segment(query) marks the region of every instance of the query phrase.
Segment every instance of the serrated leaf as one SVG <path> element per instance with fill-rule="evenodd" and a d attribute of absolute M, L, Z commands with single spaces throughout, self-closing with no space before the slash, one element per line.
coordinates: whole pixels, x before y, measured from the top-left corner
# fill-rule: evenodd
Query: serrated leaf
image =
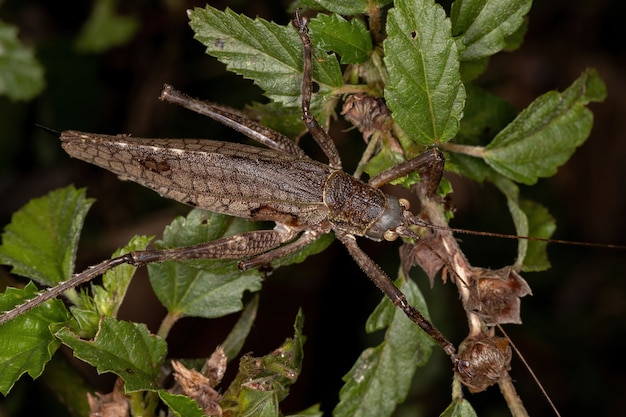
<path fill-rule="evenodd" d="M 539 178 L 553 176 L 558 167 L 565 163 L 573 153 L 587 138 L 591 129 L 593 118 L 591 111 L 585 107 L 590 101 L 602 101 L 606 94 L 605 86 L 595 70 L 587 70 L 568 88 L 562 93 L 551 91 L 539 97 L 512 122 L 496 136 L 492 142 L 486 146 L 484 153 L 485 161 L 498 172 L 518 182 L 533 185 Z"/>
<path fill-rule="evenodd" d="M 7 23 L 0 21 L 0 94 L 5 95 L 14 100 L 28 100 L 33 98 L 43 90 L 45 84 L 44 77 L 44 69 L 36 59 L 32 49 L 23 45 L 18 38 L 16 27 Z"/>
<path fill-rule="evenodd" d="M 455 0 L 451 8 L 452 32 L 457 39 L 461 60 L 466 61 L 480 59 L 493 55 L 504 48 L 508 37 L 516 32 L 524 23 L 524 16 L 529 12 L 533 0 L 494 0 L 490 1 L 478 0 Z"/>
<path fill-rule="evenodd" d="M 365 350 L 349 372 L 343 379 L 345 383 L 340 392 L 340 401 L 333 413 L 334 417 L 361 416 L 383 417 L 390 415 L 398 404 L 404 401 L 408 392 L 415 370 L 419 366 L 423 366 L 430 356 L 433 340 L 399 310 L 385 297 L 368 320 L 366 327 L 369 333 L 388 326 L 384 341 L 376 347 Z M 409 301 L 413 305 L 426 315 L 425 303 L 415 283 L 400 277 L 397 283 Z"/>
<path fill-rule="evenodd" d="M 117 0 L 97 0 L 94 5 L 90 16 L 82 29 L 80 34 L 75 43 L 77 50 L 83 52 L 100 53 L 112 48 L 122 45 L 128 42 L 137 31 L 139 27 L 139 20 L 135 17 L 119 15 L 115 10 L 117 4 Z"/>
<path fill-rule="evenodd" d="M 339 53 L 342 64 L 353 64 L 362 63 L 366 61 L 372 49 L 372 42 L 370 34 L 365 25 L 361 20 L 355 18 L 349 21 L 337 14 L 327 15 L 321 14 L 310 21 L 309 26 L 312 42 L 322 49 Z"/>
<path fill-rule="evenodd" d="M 11 223 L 5 227 L 0 248 L 0 263 L 12 266 L 12 273 L 29 278 L 48 286 L 53 286 L 70 278 L 73 271 L 76 249 L 85 216 L 94 200 L 86 198 L 84 189 L 77 190 L 72 186 L 53 191 L 44 197 L 34 199 L 12 215 Z"/>
<path fill-rule="evenodd" d="M 190 24 L 195 33 L 195 38 L 207 47 L 206 53 L 216 58 L 227 65 L 227 69 L 252 80 L 263 89 L 268 97 L 288 107 L 296 107 L 300 105 L 300 98 L 303 55 L 301 42 L 297 31 L 291 26 L 281 26 L 260 18 L 252 19 L 235 13 L 228 9 L 223 12 L 209 6 L 204 9 L 197 8 L 189 12 Z M 314 99 L 314 107 L 319 107 L 322 100 L 329 96 L 334 88 L 342 85 L 342 75 L 336 57 L 327 54 L 313 46 L 313 78 L 320 88 Z"/>
<path fill-rule="evenodd" d="M 470 403 L 465 399 L 460 400 L 452 402 L 441 415 L 441 417 L 477 417 L 477 415 L 473 409 Z"/>
<path fill-rule="evenodd" d="M 69 320 L 69 313 L 60 300 L 53 299 L 0 326 L 0 393 L 6 395 L 21 376 L 26 372 L 34 379 L 40 376 L 45 366 L 60 345 L 59 341 L 50 330 L 51 325 L 65 322 Z M 0 295 L 0 311 L 7 311 L 38 294 L 37 289 L 33 283 L 28 283 L 23 289 L 7 288 L 6 292 Z"/>
<path fill-rule="evenodd" d="M 279 414 L 279 403 L 289 394 L 289 388 L 296 380 L 301 370 L 303 355 L 303 345 L 305 338 L 302 333 L 304 317 L 301 311 L 299 311 L 294 322 L 294 337 L 286 339 L 282 346 L 263 357 L 257 358 L 247 355 L 241 358 L 239 365 L 239 372 L 223 396 L 222 404 L 225 414 L 249 416 L 264 416 L 273 417 Z"/>
<path fill-rule="evenodd" d="M 159 396 L 174 414 L 178 417 L 203 417 L 205 416 L 203 411 L 194 400 L 187 396 L 179 394 L 172 394 L 166 391 L 160 390 L 158 392 Z"/>
<path fill-rule="evenodd" d="M 175 262 L 171 261 L 148 265 L 151 284 L 158 298 L 170 313 L 210 318 L 219 317 L 241 310 L 243 306 L 241 299 L 245 291 L 258 291 L 261 287 L 262 274 L 255 269 L 243 273 L 237 266 L 237 260 L 226 260 L 212 259 Z M 176 219 L 165 229 L 163 239 L 155 245 L 160 248 L 175 248 L 207 242 L 247 230 L 253 226 L 252 222 L 194 209 L 186 218 L 180 217 Z"/>
<path fill-rule="evenodd" d="M 462 115 L 465 97 L 465 90 L 460 76 L 458 55 L 455 41 L 452 39 L 450 23 L 442 7 L 431 0 L 401 0 L 395 2 L 395 8 L 390 10 L 387 22 L 387 30 L 388 36 L 383 45 L 385 50 L 385 61 L 389 77 L 384 91 L 388 107 L 392 110 L 394 120 L 414 142 L 426 145 L 448 141 L 456 135 Z"/>
<path fill-rule="evenodd" d="M 67 328 L 60 329 L 55 335 L 73 350 L 75 356 L 95 367 L 99 373 L 111 372 L 123 378 L 126 392 L 157 389 L 159 372 L 167 352 L 167 343 L 157 336 L 151 334 L 144 324 L 120 321 L 110 318 L 103 318 L 100 324 L 100 328 L 93 342 L 80 339 Z"/>

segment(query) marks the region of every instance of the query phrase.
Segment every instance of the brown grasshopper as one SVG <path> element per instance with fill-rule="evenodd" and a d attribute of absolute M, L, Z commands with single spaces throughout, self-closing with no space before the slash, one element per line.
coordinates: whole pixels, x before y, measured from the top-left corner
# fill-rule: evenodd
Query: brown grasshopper
<path fill-rule="evenodd" d="M 154 190 L 164 196 L 189 205 L 238 217 L 276 222 L 275 229 L 252 231 L 194 246 L 173 249 L 137 251 L 102 262 L 0 316 L 0 325 L 34 307 L 121 264 L 143 265 L 154 262 L 200 258 L 240 259 L 239 267 L 243 270 L 266 265 L 313 242 L 322 235 L 332 231 L 363 270 L 391 301 L 436 341 L 450 357 L 459 376 L 471 389 L 479 391 L 506 376 L 511 351 L 505 341 L 493 338 L 493 326 L 517 320 L 513 311 L 519 304 L 518 298 L 531 292 L 524 280 L 512 270 L 489 271 L 469 266 L 449 228 L 432 228 L 423 236 L 414 229 L 427 225 L 410 211 L 407 201 L 384 193 L 379 188 L 397 178 L 418 170 L 422 178 L 421 198 L 423 215 L 434 225 L 446 223 L 438 201 L 432 196 L 443 171 L 443 154 L 436 148 L 371 178 L 365 183 L 344 172 L 334 142 L 309 111 L 312 93 L 311 46 L 305 19 L 296 15 L 294 22 L 302 40 L 304 55 L 302 90 L 302 112 L 305 125 L 330 162 L 326 164 L 311 159 L 290 139 L 242 116 L 236 110 L 190 98 L 166 85 L 159 98 L 212 118 L 265 145 L 268 149 L 234 143 L 189 139 L 147 139 L 66 131 L 61 133 L 62 146 L 70 155 L 97 165 Z M 407 268 L 416 262 L 427 266 L 431 272 L 444 268 L 458 287 L 468 315 L 471 331 L 464 352 L 457 354 L 456 349 L 406 298 L 383 271 L 357 246 L 356 237 L 365 237 L 375 241 L 410 238 L 433 250 L 425 252 L 419 244 L 405 246 L 404 257 Z M 496 297 L 506 292 L 505 302 Z M 495 358 L 486 363 L 484 357 Z"/>
<path fill-rule="evenodd" d="M 423 223 L 409 211 L 408 201 L 383 193 L 379 188 L 390 181 L 415 171 L 430 172 L 436 166 L 437 178 L 430 182 L 436 188 L 443 170 L 444 155 L 436 148 L 374 177 L 365 183 L 342 171 L 342 164 L 333 140 L 310 112 L 312 90 L 311 67 L 311 46 L 306 19 L 296 15 L 294 22 L 303 43 L 304 59 L 302 90 L 303 122 L 330 161 L 326 164 L 311 159 L 289 138 L 248 119 L 235 110 L 189 98 L 166 84 L 159 98 L 213 118 L 263 144 L 269 149 L 233 143 L 190 139 L 154 139 L 134 138 L 124 135 L 111 136 L 69 131 L 61 132 L 62 146 L 70 155 L 99 166 L 156 191 L 163 196 L 189 205 L 224 214 L 256 220 L 275 221 L 275 229 L 252 231 L 195 246 L 173 249 L 136 251 L 98 264 L 0 316 L 0 325 L 52 298 L 121 264 L 143 265 L 154 262 L 200 258 L 241 259 L 238 266 L 243 270 L 266 265 L 313 242 L 322 235 L 333 231 L 362 269 L 387 296 L 439 344 L 450 357 L 457 371 L 471 375 L 468 362 L 459 358 L 453 345 L 415 308 L 408 303 L 404 295 L 381 269 L 358 247 L 355 236 L 363 236 L 375 241 L 394 240 L 400 236 L 419 240 L 420 236 L 411 228 Z"/>

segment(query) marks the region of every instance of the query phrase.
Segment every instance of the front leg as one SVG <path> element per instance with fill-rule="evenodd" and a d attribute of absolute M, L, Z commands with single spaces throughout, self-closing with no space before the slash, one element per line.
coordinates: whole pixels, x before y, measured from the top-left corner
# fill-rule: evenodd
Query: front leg
<path fill-rule="evenodd" d="M 425 195 L 430 196 L 434 195 L 443 175 L 445 160 L 443 153 L 437 148 L 432 147 L 425 152 L 413 158 L 388 169 L 371 178 L 367 183 L 374 188 L 378 188 L 394 180 L 407 175 L 412 172 L 417 171 L 420 176 Z"/>

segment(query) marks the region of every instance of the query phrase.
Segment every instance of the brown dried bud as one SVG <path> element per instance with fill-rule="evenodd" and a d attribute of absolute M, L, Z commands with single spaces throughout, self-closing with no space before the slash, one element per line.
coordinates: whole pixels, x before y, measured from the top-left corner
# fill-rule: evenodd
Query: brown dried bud
<path fill-rule="evenodd" d="M 515 271 L 510 266 L 496 270 L 482 269 L 477 275 L 474 282 L 476 290 L 472 298 L 468 301 L 467 306 L 470 310 L 482 317 L 487 325 L 502 324 L 508 323 L 515 324 L 521 324 L 520 311 L 520 298 L 524 296 L 532 294 L 530 287 L 524 279 Z"/>
<path fill-rule="evenodd" d="M 467 369 L 467 373 L 459 373 L 458 375 L 462 383 L 473 393 L 481 392 L 493 384 L 498 383 L 510 368 L 510 363 L 512 356 L 512 352 L 507 339 L 500 337 L 493 337 L 478 340 L 474 339 L 466 339 L 462 344 L 460 348 L 459 359 L 467 361 L 469 365 Z"/>
<path fill-rule="evenodd" d="M 357 127 L 366 139 L 372 135 L 376 131 L 386 131 L 390 130 L 391 122 L 390 113 L 385 103 L 384 99 L 370 96 L 366 94 L 354 94 L 347 97 L 344 103 L 341 113 L 345 119 Z"/>

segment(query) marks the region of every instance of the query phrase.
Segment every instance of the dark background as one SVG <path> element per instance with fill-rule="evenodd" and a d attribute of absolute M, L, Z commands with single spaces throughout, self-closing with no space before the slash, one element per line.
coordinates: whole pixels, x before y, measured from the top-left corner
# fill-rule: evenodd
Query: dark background
<path fill-rule="evenodd" d="M 137 1 L 119 7 L 125 13 L 141 18 L 140 29 L 128 44 L 101 54 L 77 54 L 72 43 L 89 14 L 91 2 L 5 1 L 0 8 L 0 19 L 18 25 L 22 41 L 35 47 L 38 58 L 46 69 L 46 90 L 27 104 L 0 97 L 0 220 L 7 225 L 13 212 L 32 198 L 71 183 L 88 187 L 88 195 L 98 200 L 90 211 L 78 254 L 78 270 L 103 259 L 135 234 L 159 234 L 162 226 L 189 209 L 164 200 L 153 193 L 65 155 L 56 141 L 33 127 L 36 122 L 61 130 L 70 129 L 112 134 L 126 132 L 135 136 L 237 138 L 225 127 L 156 100 L 164 81 L 193 95 L 237 107 L 264 98 L 251 82 L 225 72 L 222 64 L 204 54 L 204 47 L 192 38 L 184 10 L 205 3 Z M 522 109 L 544 91 L 566 88 L 586 67 L 595 67 L 608 85 L 608 97 L 605 103 L 591 105 L 596 121 L 591 136 L 556 176 L 522 192 L 547 206 L 558 221 L 557 238 L 589 242 L 625 243 L 626 142 L 620 128 L 626 109 L 626 61 L 622 2 L 590 0 L 534 2 L 525 43 L 515 52 L 496 55 L 479 83 Z M 506 327 L 563 414 L 621 415 L 625 370 L 622 353 L 626 328 L 625 252 L 551 245 L 548 252 L 554 267 L 548 272 L 524 275 L 534 292 L 522 302 L 523 325 Z M 335 405 L 342 378 L 364 348 L 378 342 L 363 332 L 364 321 L 381 296 L 336 242 L 327 251 L 298 266 L 277 271 L 263 288 L 257 322 L 244 349 L 261 356 L 278 346 L 290 334 L 297 307 L 303 307 L 306 319 L 305 369 L 283 409 L 291 413 L 320 401 L 327 412 Z M 453 203 L 457 209 L 453 225 L 470 229 L 511 232 L 504 200 L 489 186 L 470 184 L 454 178 Z M 439 349 L 397 415 L 438 415 L 450 401 L 450 362 Z M 213 321 L 186 319 L 177 324 L 169 338 L 171 356 L 205 356 L 223 339 L 237 317 Z M 427 298 L 433 322 L 457 344 L 467 329 L 454 288 L 437 283 L 431 291 L 425 277 L 413 274 Z M 515 246 L 495 239 L 462 237 L 465 251 L 475 264 L 497 268 L 511 262 L 515 255 Z M 123 311 L 123 318 L 146 321 L 155 331 L 163 313 L 142 278 L 137 278 Z M 285 11 L 287 2 L 243 1 L 208 1 L 217 9 L 231 8 L 246 15 L 286 23 L 290 17 Z M 512 375 L 531 415 L 551 415 L 544 398 L 518 360 L 514 358 Z M 480 415 L 507 415 L 496 387 L 487 393 L 467 396 Z M 363 142 L 334 131 L 349 172 L 363 148 Z M 365 245 L 368 252 L 392 274 L 396 270 L 394 245 Z M 45 388 L 23 381 L 14 390 L 32 406 L 32 396 L 46 395 Z M 0 274 L 12 283 L 6 268 Z"/>

